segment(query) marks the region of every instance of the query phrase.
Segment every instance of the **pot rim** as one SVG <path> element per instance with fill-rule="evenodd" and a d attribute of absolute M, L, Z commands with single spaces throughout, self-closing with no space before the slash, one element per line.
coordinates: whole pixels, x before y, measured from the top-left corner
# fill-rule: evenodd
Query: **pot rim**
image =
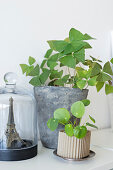
<path fill-rule="evenodd" d="M 91 130 L 87 130 L 86 136 L 87 134 L 91 134 Z M 65 133 L 66 134 L 64 130 L 60 130 L 59 132 L 61 133 Z M 71 136 L 74 137 L 76 136 Z M 70 135 L 69 137 L 71 137 Z M 82 137 L 81 139 L 83 139 Z"/>
<path fill-rule="evenodd" d="M 38 88 L 45 88 L 43 87 L 48 88 L 54 88 L 65 89 L 76 90 L 85 91 L 89 91 L 89 89 L 82 89 L 82 90 L 78 88 L 65 87 L 59 86 L 36 86 L 35 85 L 34 90 Z"/>

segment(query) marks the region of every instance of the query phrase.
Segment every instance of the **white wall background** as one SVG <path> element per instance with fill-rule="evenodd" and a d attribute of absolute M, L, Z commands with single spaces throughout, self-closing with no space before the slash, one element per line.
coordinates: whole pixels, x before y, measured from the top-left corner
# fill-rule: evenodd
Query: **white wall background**
<path fill-rule="evenodd" d="M 19 75 L 20 80 L 20 84 L 32 89 L 28 83 L 28 79 L 21 74 L 21 70 L 19 66 L 20 63 L 26 63 L 29 55 L 36 57 L 37 61 L 40 63 L 43 58 L 45 52 L 48 47 L 46 40 L 55 39 L 62 39 L 68 36 L 68 32 L 71 27 L 75 27 L 75 28 L 80 30 L 84 33 L 86 32 L 97 38 L 97 40 L 90 43 L 93 45 L 93 50 L 87 51 L 87 56 L 89 53 L 96 57 L 100 56 L 100 58 L 104 61 L 108 60 L 111 56 L 110 38 L 111 32 L 113 29 L 113 0 L 0 0 L 0 84 L 3 85 L 3 76 L 5 73 L 10 71 L 15 72 Z M 108 99 L 105 95 L 103 90 L 97 94 L 95 88 L 90 88 L 89 99 L 91 99 L 92 103 L 88 110 L 90 114 L 96 116 L 97 123 L 100 128 L 110 127 L 110 114 L 107 99 Z"/>

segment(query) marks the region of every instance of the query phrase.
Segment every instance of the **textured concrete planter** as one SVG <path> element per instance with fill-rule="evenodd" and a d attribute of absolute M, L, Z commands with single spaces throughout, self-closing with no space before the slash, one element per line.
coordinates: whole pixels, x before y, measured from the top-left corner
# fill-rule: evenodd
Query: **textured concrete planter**
<path fill-rule="evenodd" d="M 87 133 L 85 137 L 81 139 L 78 139 L 75 137 L 74 136 L 72 137 L 67 136 L 65 132 L 61 131 L 59 132 L 58 143 L 57 154 L 62 157 L 65 158 L 76 159 L 80 159 L 88 156 L 89 155 L 90 147 L 90 143 L 91 131 L 87 131 Z"/>
<path fill-rule="evenodd" d="M 59 108 L 65 108 L 69 110 L 70 110 L 70 106 L 75 102 L 84 99 L 86 99 L 88 94 L 88 90 L 86 89 L 82 90 L 73 88 L 61 87 L 47 86 L 43 86 L 45 87 L 35 87 L 34 89 L 35 97 L 37 101 L 38 115 L 38 120 L 39 128 L 40 138 L 42 142 L 43 146 L 50 148 L 57 148 L 58 134 L 59 131 L 63 129 L 62 125 L 58 125 L 60 126 L 53 132 L 48 129 L 47 124 L 48 119 L 52 117 L 55 110 Z"/>

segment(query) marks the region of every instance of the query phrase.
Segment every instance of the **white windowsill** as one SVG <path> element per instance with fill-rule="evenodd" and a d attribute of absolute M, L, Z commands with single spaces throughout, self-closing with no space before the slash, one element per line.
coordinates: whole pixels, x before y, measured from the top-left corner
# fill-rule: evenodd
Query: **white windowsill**
<path fill-rule="evenodd" d="M 109 170 L 113 168 L 113 134 L 111 129 L 104 129 L 106 130 L 93 131 L 92 134 L 91 150 L 95 151 L 96 153 L 95 157 L 92 158 L 88 160 L 77 162 L 72 162 L 66 161 L 53 155 L 53 150 L 42 147 L 41 142 L 39 142 L 39 151 L 38 155 L 34 158 L 28 160 L 16 162 L 0 162 L 0 169 L 3 170 Z"/>

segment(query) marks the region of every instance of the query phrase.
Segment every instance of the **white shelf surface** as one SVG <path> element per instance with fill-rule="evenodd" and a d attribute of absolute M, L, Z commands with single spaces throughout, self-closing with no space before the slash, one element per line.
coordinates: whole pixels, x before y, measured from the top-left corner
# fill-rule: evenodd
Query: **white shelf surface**
<path fill-rule="evenodd" d="M 13 162 L 0 162 L 0 169 L 3 170 L 109 170 L 113 168 L 113 134 L 109 128 L 108 130 L 104 130 L 93 132 L 92 133 L 92 141 L 91 150 L 95 151 L 96 153 L 95 157 L 91 158 L 92 159 L 82 161 L 74 162 L 70 162 L 57 157 L 54 155 L 53 154 L 53 150 L 42 147 L 41 143 L 39 142 L 39 152 L 37 156 L 31 159 L 23 161 Z"/>
<path fill-rule="evenodd" d="M 104 130 L 93 131 L 91 137 L 91 144 L 94 146 L 96 146 L 108 149 L 113 151 L 113 130 L 111 129 L 102 129 Z"/>

